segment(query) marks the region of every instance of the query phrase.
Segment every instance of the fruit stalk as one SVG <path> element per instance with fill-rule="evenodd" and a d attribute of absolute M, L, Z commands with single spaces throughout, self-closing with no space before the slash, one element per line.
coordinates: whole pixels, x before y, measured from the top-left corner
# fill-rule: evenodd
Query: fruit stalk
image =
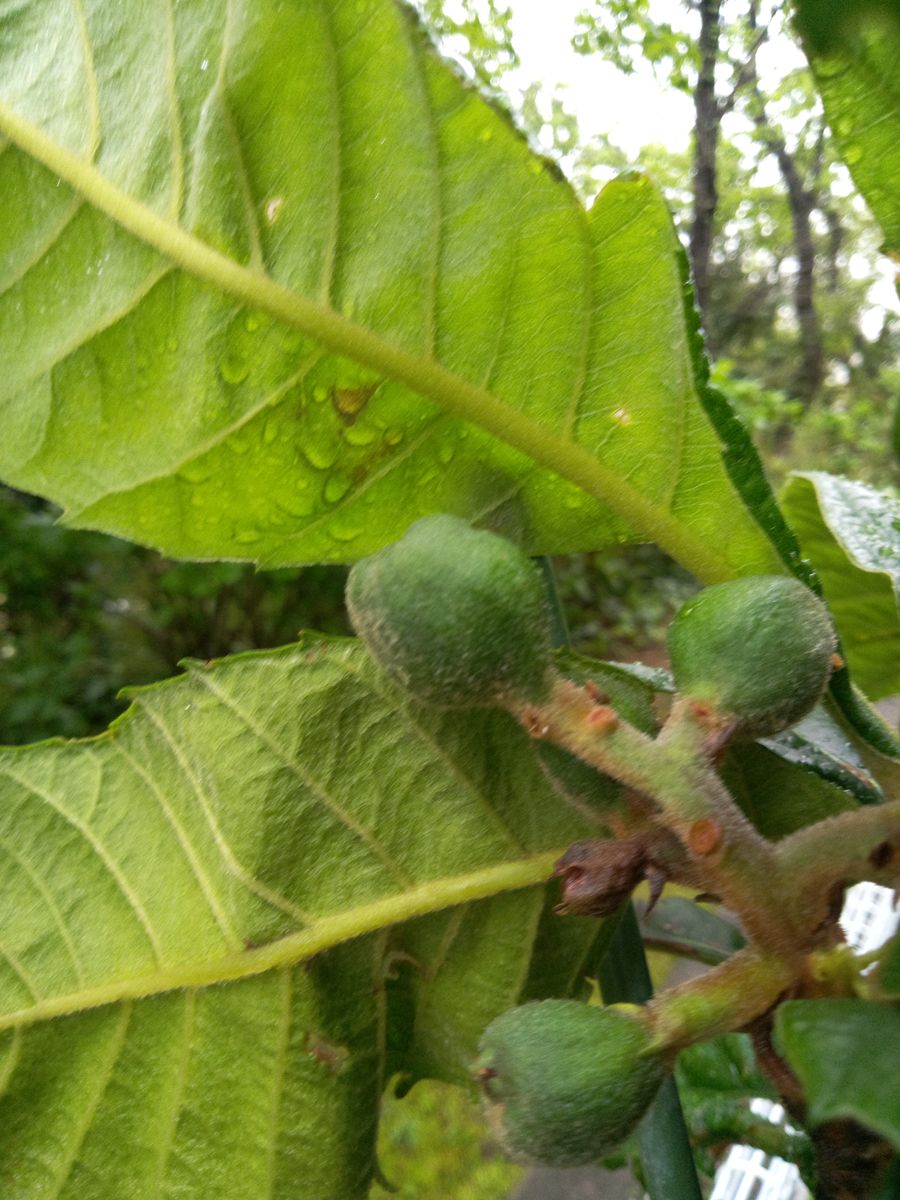
<path fill-rule="evenodd" d="M 531 735 L 554 741 L 592 766 L 650 797 L 658 806 L 651 819 L 674 832 L 690 854 L 694 878 L 702 879 L 704 889 L 718 896 L 741 917 L 752 940 L 765 949 L 788 953 L 798 944 L 799 931 L 792 926 L 790 897 L 774 849 L 741 813 L 730 794 L 693 745 L 678 739 L 655 742 L 596 701 L 589 691 L 565 679 L 557 679 L 546 703 L 511 705 L 512 711 Z"/>
<path fill-rule="evenodd" d="M 803 962 L 796 954 L 789 959 L 779 954 L 766 953 L 755 948 L 747 948 L 732 956 L 729 960 L 700 978 L 667 990 L 647 1005 L 646 1012 L 655 1045 L 662 1050 L 673 1054 L 696 1042 L 743 1028 L 773 1006 L 795 984 Z"/>
<path fill-rule="evenodd" d="M 804 924 L 813 928 L 827 918 L 827 907 L 834 902 L 836 890 L 863 881 L 869 881 L 892 887 L 900 883 L 900 800 L 882 805 L 867 807 L 834 816 L 802 829 L 779 844 L 776 851 L 780 871 L 793 882 L 793 888 Z"/>

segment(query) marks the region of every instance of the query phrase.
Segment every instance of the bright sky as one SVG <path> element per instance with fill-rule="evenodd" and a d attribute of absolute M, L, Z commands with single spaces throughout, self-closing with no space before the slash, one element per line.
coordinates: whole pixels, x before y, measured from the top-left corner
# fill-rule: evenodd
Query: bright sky
<path fill-rule="evenodd" d="M 555 83 L 566 84 L 566 107 L 577 116 L 583 142 L 598 133 L 606 133 L 630 155 L 636 156 L 642 145 L 658 142 L 676 150 L 688 146 L 693 118 L 693 106 L 689 97 L 670 88 L 665 91 L 657 85 L 650 70 L 627 77 L 595 56 L 580 56 L 571 46 L 578 13 L 591 7 L 590 0 L 511 0 L 513 15 L 513 41 L 521 60 L 521 68 L 507 77 L 511 88 L 523 88 L 538 79 L 552 87 Z M 673 0 L 673 21 L 683 19 L 679 0 Z"/>

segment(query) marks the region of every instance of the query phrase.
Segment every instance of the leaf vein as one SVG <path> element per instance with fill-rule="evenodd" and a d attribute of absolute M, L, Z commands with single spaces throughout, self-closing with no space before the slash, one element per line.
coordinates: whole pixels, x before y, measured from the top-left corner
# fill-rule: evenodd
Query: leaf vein
<path fill-rule="evenodd" d="M 238 169 L 239 182 L 244 208 L 251 248 L 250 259 L 251 266 L 262 273 L 265 268 L 257 205 L 254 197 L 241 142 L 236 125 L 234 114 L 223 78 L 220 84 L 223 111 L 229 138 L 232 145 Z"/>
<path fill-rule="evenodd" d="M 91 166 L 4 104 L 0 103 L 0 129 L 78 190 L 114 222 L 189 272 L 303 331 L 333 351 L 399 381 L 462 419 L 470 421 L 496 438 L 593 495 L 638 532 L 655 541 L 708 583 L 733 576 L 729 562 L 704 538 L 638 490 L 579 443 L 568 442 L 548 426 L 436 362 L 403 349 L 377 331 L 355 323 L 338 312 L 228 258 L 130 196 Z"/>
<path fill-rule="evenodd" d="M 28 878 L 40 895 L 52 916 L 71 962 L 75 978 L 80 986 L 84 986 L 86 981 L 71 935 L 61 912 L 41 876 L 9 846 L 5 839 L 0 839 L 0 852 L 6 855 Z"/>
<path fill-rule="evenodd" d="M 449 421 L 449 414 L 440 410 L 423 428 L 416 437 L 411 440 L 399 451 L 393 454 L 382 467 L 368 475 L 364 481 L 326 511 L 318 514 L 305 522 L 298 522 L 296 530 L 282 540 L 286 543 L 291 541 L 300 533 L 306 534 L 333 519 L 335 515 L 347 509 L 371 488 L 397 468 L 401 463 L 412 455 L 433 436 L 437 428 Z"/>
<path fill-rule="evenodd" d="M 429 133 L 429 151 L 432 162 L 429 174 L 432 180 L 432 209 L 430 225 L 431 233 L 428 249 L 428 259 L 424 283 L 425 290 L 424 307 L 424 352 L 431 358 L 437 358 L 438 329 L 438 280 L 442 251 L 443 229 L 442 177 L 441 170 L 440 143 L 435 114 L 428 88 L 425 66 L 423 41 L 415 42 L 410 32 L 407 32 L 407 43 L 412 59 L 416 65 L 420 88 L 420 97 Z M 410 22 L 404 22 L 408 31 Z"/>
<path fill-rule="evenodd" d="M 53 1193 L 47 1196 L 45 1200 L 58 1200 L 78 1161 L 88 1134 L 92 1126 L 98 1110 L 112 1080 L 126 1042 L 126 1036 L 134 1007 L 132 1001 L 126 1001 L 121 1006 L 119 1026 L 111 1043 L 111 1052 L 99 1085 L 88 1103 L 79 1108 L 75 1141 L 64 1162 Z"/>
<path fill-rule="evenodd" d="M 298 782 L 315 796 L 325 808 L 331 812 L 345 828 L 362 842 L 373 856 L 379 860 L 402 887 L 412 887 L 416 881 L 404 871 L 375 835 L 364 826 L 329 793 L 326 787 L 301 765 L 295 757 L 284 752 L 273 738 L 230 696 L 206 674 L 197 676 L 211 693 L 240 720 L 257 739 L 296 776 Z"/>
<path fill-rule="evenodd" d="M 285 966 L 293 966 L 343 942 L 464 903 L 545 884 L 564 846 L 554 850 L 474 870 L 465 875 L 447 876 L 317 919 L 313 925 L 263 945 L 213 959 L 205 958 L 88 987 L 76 993 L 60 993 L 22 1010 L 0 1012 L 0 1030 L 46 1021 L 63 1015 L 104 1007 L 122 1000 L 145 998 L 178 990 L 202 988 L 258 976 Z"/>
<path fill-rule="evenodd" d="M 121 307 L 105 315 L 102 320 L 80 331 L 75 338 L 55 352 L 52 358 L 38 364 L 38 368 L 23 378 L 16 378 L 17 391 L 23 390 L 46 374 L 50 373 L 89 340 L 108 330 L 135 311 L 160 280 L 173 269 L 168 265 L 150 273 L 130 295 Z"/>
<path fill-rule="evenodd" d="M 120 743 L 113 743 L 115 749 L 131 768 L 143 781 L 148 790 L 152 793 L 174 834 L 227 945 L 233 949 L 242 948 L 243 942 L 235 930 L 227 913 L 227 906 L 224 900 L 217 892 L 210 877 L 204 867 L 196 848 L 154 779 Z"/>
<path fill-rule="evenodd" d="M 10 951 L 4 944 L 0 941 L 0 958 L 8 963 L 12 971 L 19 979 L 31 995 L 33 1000 L 39 1002 L 44 998 L 41 994 L 33 978 L 21 962 L 19 958 Z"/>
<path fill-rule="evenodd" d="M 340 236 L 343 159 L 340 88 L 337 44 L 332 26 L 327 0 L 321 0 L 320 5 L 324 38 L 328 51 L 328 76 L 332 102 L 330 107 L 334 115 L 333 135 L 329 142 L 333 155 L 329 225 L 326 236 L 319 295 L 322 303 L 329 305 L 333 303 L 332 292 Z"/>
<path fill-rule="evenodd" d="M 92 163 L 96 158 L 100 143 L 100 122 L 99 89 L 86 13 L 82 0 L 71 0 L 82 50 L 88 113 L 88 142 L 84 156 Z"/>
<path fill-rule="evenodd" d="M 0 1099 L 6 1094 L 19 1063 L 21 1055 L 21 1050 L 25 1034 L 21 1026 L 14 1029 L 12 1038 L 0 1071 Z"/>
<path fill-rule="evenodd" d="M 571 393 L 563 425 L 563 434 L 574 439 L 576 432 L 580 405 L 583 399 L 587 378 L 593 327 L 595 314 L 593 299 L 594 249 L 590 243 L 588 228 L 586 222 L 580 222 L 580 230 L 583 246 L 582 262 L 583 270 L 584 319 L 582 323 L 582 336 Z"/>
<path fill-rule="evenodd" d="M 182 1111 L 188 1076 L 194 1028 L 196 1005 L 196 992 L 191 989 L 184 992 L 184 1005 L 182 1046 L 178 1061 L 178 1074 L 174 1091 L 171 1116 L 160 1145 L 160 1155 L 156 1170 L 157 1182 L 155 1192 L 156 1200 L 162 1200 L 166 1175 L 176 1139 L 176 1133 L 180 1115 Z"/>
<path fill-rule="evenodd" d="M 275 404 L 293 387 L 302 381 L 323 357 L 322 351 L 316 350 L 301 368 L 272 391 L 247 408 L 241 416 L 223 427 L 180 459 L 151 474 L 140 478 L 124 488 L 106 490 L 102 499 L 127 495 L 142 487 L 167 481 L 173 474 L 177 474 L 190 464 L 194 463 L 226 442 L 229 438 L 247 425 L 267 408 Z M 70 509 L 67 515 L 71 520 L 77 513 Z"/>
<path fill-rule="evenodd" d="M 163 959 L 160 939 L 142 903 L 132 889 L 124 873 L 103 842 L 85 823 L 68 811 L 49 794 L 16 776 L 8 767 L 0 767 L 0 772 L 19 786 L 52 809 L 80 835 L 91 848 L 113 879 L 149 942 L 156 964 L 161 966 Z"/>
<path fill-rule="evenodd" d="M 0 290 L 0 297 L 4 296 L 47 256 L 61 238 L 72 221 L 84 205 L 84 199 L 75 192 L 70 204 L 63 210 L 61 218 L 48 232 L 48 237 L 42 242 L 34 255 L 25 262 L 19 266 L 17 270 L 6 277 Z"/>
<path fill-rule="evenodd" d="M 172 132 L 172 197 L 170 212 L 173 220 L 178 221 L 183 198 L 185 162 L 181 123 L 181 112 L 177 87 L 177 68 L 174 0 L 167 0 L 165 7 L 166 35 L 166 85 L 169 96 Z"/>
<path fill-rule="evenodd" d="M 486 812 L 489 820 L 493 823 L 510 848 L 518 853 L 526 853 L 525 849 L 499 814 L 486 793 L 462 770 L 457 761 L 449 755 L 434 735 L 416 719 L 411 702 L 398 706 L 420 742 L 436 757 L 440 760 L 447 772 L 455 778 Z M 346 674 L 353 676 L 365 690 L 393 705 L 397 703 L 397 695 L 379 687 L 374 681 L 365 678 L 358 669 L 345 660 L 335 659 L 334 664 Z"/>
<path fill-rule="evenodd" d="M 235 856 L 218 822 L 207 797 L 196 776 L 189 766 L 181 747 L 164 721 L 153 709 L 146 707 L 145 711 L 178 764 L 185 777 L 189 782 L 228 872 L 252 893 L 273 907 L 287 915 L 302 926 L 311 923 L 314 919 L 285 897 L 271 889 L 244 867 Z"/>
<path fill-rule="evenodd" d="M 275 1200 L 277 1183 L 277 1155 L 283 1120 L 282 1103 L 290 1044 L 290 1036 L 292 1023 L 293 975 L 291 968 L 284 968 L 281 973 L 283 982 L 282 1006 L 277 1037 L 277 1051 L 274 1064 L 273 1095 L 273 1107 L 271 1125 L 271 1139 L 268 1164 L 269 1186 L 267 1190 L 269 1200 Z"/>

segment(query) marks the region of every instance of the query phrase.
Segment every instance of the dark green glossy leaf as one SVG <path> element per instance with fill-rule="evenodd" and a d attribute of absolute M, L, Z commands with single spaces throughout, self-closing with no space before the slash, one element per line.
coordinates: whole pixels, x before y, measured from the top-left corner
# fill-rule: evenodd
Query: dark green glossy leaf
<path fill-rule="evenodd" d="M 813 1126 L 835 1118 L 852 1118 L 893 1142 L 900 1149 L 900 1089 L 897 1085 L 900 1066 L 900 1007 L 851 999 L 825 999 L 787 1002 L 779 1007 L 776 1016 L 775 1033 L 778 1047 L 801 1082 L 807 1099 L 809 1120 Z"/>
<path fill-rule="evenodd" d="M 694 959 L 712 966 L 721 963 L 746 944 L 743 934 L 733 923 L 683 897 L 665 897 L 659 901 L 650 914 L 641 916 L 640 924 L 642 937 L 645 943 L 652 948 Z"/>
<path fill-rule="evenodd" d="M 720 1097 L 743 1098 L 765 1097 L 777 1100 L 777 1095 L 770 1080 L 759 1071 L 749 1037 L 744 1034 L 727 1034 L 692 1046 L 680 1053 L 677 1062 L 677 1076 L 679 1085 L 694 1102 Z"/>
<path fill-rule="evenodd" d="M 876 984 L 880 994 L 895 999 L 900 999 L 900 932 L 891 939 L 885 949 L 876 976 Z"/>
<path fill-rule="evenodd" d="M 884 797 L 882 788 L 863 763 L 857 751 L 841 729 L 822 706 L 818 706 L 809 716 L 790 729 L 774 737 L 761 740 L 760 744 L 786 761 L 812 773 L 848 792 L 861 803 L 880 803 Z"/>
<path fill-rule="evenodd" d="M 732 795 L 759 831 L 769 838 L 779 839 L 811 823 L 856 807 L 856 803 L 848 792 L 802 766 L 785 760 L 758 743 L 734 744 L 730 749 L 721 774 Z"/>
<path fill-rule="evenodd" d="M 566 648 L 556 652 L 557 667 L 563 674 L 581 684 L 589 682 L 595 684 L 599 692 L 606 694 L 610 702 L 624 719 L 648 734 L 654 734 L 659 726 L 653 707 L 653 701 L 657 680 L 655 673 L 648 677 L 645 669 L 633 670 L 624 664 L 608 662 L 577 654 Z"/>
<path fill-rule="evenodd" d="M 807 1135 L 786 1128 L 751 1110 L 750 1101 L 759 1097 L 777 1101 L 778 1095 L 769 1079 L 759 1070 L 750 1038 L 744 1034 L 728 1034 L 690 1047 L 677 1056 L 676 1074 L 694 1144 L 703 1162 L 703 1147 L 711 1147 L 720 1153 L 723 1145 L 744 1144 L 797 1164 L 807 1179 L 812 1173 L 812 1147 Z M 706 1159 L 709 1172 L 715 1171 L 716 1159 L 710 1156 Z"/>
<path fill-rule="evenodd" d="M 637 1139 L 645 1185 L 652 1200 L 669 1200 L 673 1195 L 688 1200 L 700 1200 L 701 1194 L 677 1087 L 673 1078 L 667 1078 L 638 1129 Z M 633 906 L 629 903 L 623 906 L 612 939 L 600 961 L 598 975 L 604 1003 L 644 1003 L 653 995 L 653 989 Z"/>

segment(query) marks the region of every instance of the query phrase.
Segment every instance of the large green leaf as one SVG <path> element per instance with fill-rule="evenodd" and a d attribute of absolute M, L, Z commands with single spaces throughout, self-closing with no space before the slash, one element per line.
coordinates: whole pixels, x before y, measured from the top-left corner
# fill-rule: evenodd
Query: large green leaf
<path fill-rule="evenodd" d="M 664 897 L 648 912 L 646 904 L 641 910 L 641 934 L 646 945 L 668 953 L 688 957 L 711 966 L 719 965 L 746 944 L 746 939 L 736 924 L 684 897 Z"/>
<path fill-rule="evenodd" d="M 900 501 L 864 484 L 822 472 L 793 474 L 782 495 L 782 502 L 799 537 L 805 554 L 810 558 L 820 578 L 842 642 L 842 648 L 857 683 L 875 699 L 900 691 Z"/>
<path fill-rule="evenodd" d="M 896 934 L 885 947 L 876 978 L 877 982 L 876 986 L 880 994 L 900 1000 L 900 934 Z"/>
<path fill-rule="evenodd" d="M 775 1029 L 778 1047 L 801 1082 L 807 1099 L 809 1122 L 814 1125 L 836 1118 L 853 1118 L 900 1146 L 900 1090 L 897 1086 L 898 1052 L 900 1045 L 900 1007 L 849 999 L 827 999 L 787 1002 L 777 1009 Z"/>
<path fill-rule="evenodd" d="M 379 1095 L 392 1072 L 461 1078 L 485 1023 L 516 1000 L 526 983 L 537 928 L 562 988 L 574 980 L 600 924 L 558 921 L 563 940 L 555 945 L 541 886 L 561 848 L 593 827 L 583 804 L 577 812 L 545 782 L 526 735 L 502 712 L 435 715 L 415 709 L 373 668 L 355 642 L 309 638 L 299 645 L 189 668 L 186 677 L 135 693 L 133 706 L 104 736 L 84 742 L 52 742 L 0 752 L 0 886 L 4 913 L 0 943 L 0 1189 L 5 1200 L 55 1196 L 97 1200 L 167 1196 L 257 1200 L 261 1196 L 347 1200 L 364 1196 L 370 1175 Z"/>
<path fill-rule="evenodd" d="M 900 72 L 896 69 L 900 50 L 900 13 L 894 0 L 800 0 L 798 16 L 812 70 L 825 107 L 827 117 L 852 177 L 884 230 L 886 251 L 900 254 L 900 194 L 896 185 L 900 172 Z"/>
<path fill-rule="evenodd" d="M 762 739 L 760 744 L 788 763 L 801 768 L 842 789 L 864 804 L 884 802 L 884 791 L 844 731 L 822 705 L 818 705 L 808 716 L 791 728 L 769 738 Z"/>
<path fill-rule="evenodd" d="M 808 769 L 807 765 L 789 761 L 758 743 L 732 745 L 721 772 L 722 777 L 734 798 L 759 831 L 770 839 L 779 839 L 815 822 L 857 807 L 850 793 L 821 775 L 815 768 Z"/>
<path fill-rule="evenodd" d="M 0 158 L 0 345 L 3 351 L 1 472 L 7 481 L 60 502 L 70 523 L 110 530 L 183 556 L 243 558 L 265 564 L 354 559 L 397 536 L 417 516 L 442 509 L 479 517 L 514 532 L 534 551 L 592 548 L 621 537 L 653 538 L 705 579 L 784 568 L 723 467 L 719 438 L 699 401 L 674 230 L 659 194 L 645 178 L 619 179 L 586 215 L 569 188 L 509 124 L 434 54 L 408 11 L 391 0 L 314 0 L 122 5 L 116 1 L 26 0 L 7 9 L 0 41 L 0 132 L 9 139 Z"/>

